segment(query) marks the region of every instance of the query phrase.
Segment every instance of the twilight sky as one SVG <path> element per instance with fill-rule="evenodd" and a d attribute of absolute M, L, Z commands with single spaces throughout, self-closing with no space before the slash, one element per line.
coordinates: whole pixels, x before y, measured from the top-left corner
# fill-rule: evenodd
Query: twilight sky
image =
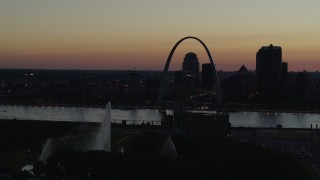
<path fill-rule="evenodd" d="M 1 0 L 0 5 L 0 68 L 36 68 L 59 69 L 131 69 L 135 66 L 139 70 L 162 70 L 169 53 L 174 44 L 181 38 L 191 35 L 199 38 L 206 43 L 214 58 L 218 70 L 238 70 L 243 63 L 250 69 L 255 69 L 255 55 L 259 48 L 271 44 L 281 46 L 283 51 L 283 60 L 289 62 L 289 70 L 298 71 L 305 69 L 309 71 L 320 70 L 320 0 L 196 0 L 64 0 L 46 1 L 42 0 Z M 180 69 L 184 54 L 191 51 L 196 52 L 201 63 L 209 62 L 204 49 L 194 40 L 186 40 L 178 47 L 171 64 L 171 69 Z"/>

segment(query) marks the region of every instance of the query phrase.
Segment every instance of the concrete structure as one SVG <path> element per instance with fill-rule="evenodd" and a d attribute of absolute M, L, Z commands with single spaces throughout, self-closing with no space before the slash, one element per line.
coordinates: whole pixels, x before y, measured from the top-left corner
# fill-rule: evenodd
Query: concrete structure
<path fill-rule="evenodd" d="M 182 72 L 176 71 L 175 73 L 176 89 L 177 93 L 173 109 L 174 109 L 174 115 L 164 115 L 164 120 L 163 125 L 166 127 L 174 127 L 180 129 L 185 132 L 188 137 L 193 138 L 224 137 L 228 135 L 229 131 L 229 117 L 228 113 L 192 113 L 185 111 L 184 106 L 184 100 L 187 99 L 190 94 L 190 89 L 196 88 L 198 84 L 199 80 L 199 63 L 197 57 L 195 53 L 187 53 L 183 63 L 183 68 Z M 216 91 L 217 97 L 217 102 L 221 104 L 221 92 L 219 79 L 214 65 L 213 59 L 208 49 L 204 43 L 199 39 L 195 37 L 190 36 L 183 38 L 177 42 L 171 51 L 166 62 L 163 73 L 158 96 L 158 103 L 163 103 L 163 98 L 166 78 L 171 59 L 177 46 L 183 41 L 187 39 L 194 39 L 198 41 L 202 44 L 206 51 L 209 57 L 210 63 L 210 67 L 212 74 L 214 82 L 212 89 Z"/>
<path fill-rule="evenodd" d="M 212 88 L 216 91 L 217 97 L 217 102 L 220 103 L 221 103 L 221 91 L 220 84 L 216 69 L 215 68 L 214 62 L 209 50 L 205 44 L 199 39 L 195 37 L 191 36 L 189 36 L 183 38 L 176 43 L 172 49 L 167 59 L 164 69 L 160 86 L 158 95 L 158 99 L 157 101 L 158 103 L 162 103 L 163 102 L 163 98 L 165 87 L 165 83 L 169 67 L 172 57 L 176 49 L 180 43 L 187 39 L 194 39 L 201 43 L 205 49 L 208 55 L 212 69 L 213 69 L 214 81 L 215 82 L 213 86 L 215 86 Z"/>

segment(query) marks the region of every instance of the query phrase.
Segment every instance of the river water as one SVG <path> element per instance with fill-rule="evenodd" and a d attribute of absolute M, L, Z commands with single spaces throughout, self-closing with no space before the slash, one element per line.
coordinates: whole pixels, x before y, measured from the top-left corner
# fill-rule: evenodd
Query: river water
<path fill-rule="evenodd" d="M 78 107 L 68 107 L 46 106 L 16 106 L 0 105 L 0 119 L 36 120 L 66 121 L 100 122 L 103 118 L 105 110 L 100 108 Z M 320 129 L 320 114 L 312 113 L 286 113 L 264 112 L 233 112 L 229 114 L 232 127 L 276 127 L 277 124 L 281 124 L 283 128 L 310 128 L 311 124 L 314 129 L 318 123 Z M 131 123 L 135 122 L 138 123 L 150 121 L 159 122 L 161 119 L 161 113 L 156 109 L 144 109 L 130 110 L 112 109 L 111 114 L 111 120 L 114 122 L 121 122 L 122 120 L 126 120 Z"/>

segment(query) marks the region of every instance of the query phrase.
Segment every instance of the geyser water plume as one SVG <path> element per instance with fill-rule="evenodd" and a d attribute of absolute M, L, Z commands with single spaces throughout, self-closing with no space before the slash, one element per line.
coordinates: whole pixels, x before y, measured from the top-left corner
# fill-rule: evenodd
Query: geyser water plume
<path fill-rule="evenodd" d="M 177 157 L 177 154 L 176 149 L 174 143 L 171 139 L 172 138 L 167 138 L 164 142 L 162 148 L 162 154 L 169 157 Z"/>
<path fill-rule="evenodd" d="M 44 162 L 46 162 L 47 158 L 54 152 L 54 149 L 53 144 L 54 144 L 52 139 L 50 139 L 52 138 L 48 139 L 44 145 L 43 150 L 42 148 L 42 152 L 40 156 L 39 161 Z"/>
<path fill-rule="evenodd" d="M 110 152 L 111 142 L 111 102 L 108 102 L 107 106 L 106 104 L 106 109 L 105 116 L 103 120 L 100 125 L 99 130 L 97 135 L 93 146 L 91 149 L 94 150 L 104 150 L 108 152 Z"/>

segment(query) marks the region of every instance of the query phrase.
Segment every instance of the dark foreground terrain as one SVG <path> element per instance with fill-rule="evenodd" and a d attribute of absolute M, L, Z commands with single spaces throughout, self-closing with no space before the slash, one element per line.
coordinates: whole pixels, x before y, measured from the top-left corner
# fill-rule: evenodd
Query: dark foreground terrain
<path fill-rule="evenodd" d="M 36 151 L 34 147 L 39 146 L 37 152 L 31 153 L 35 156 L 41 152 L 41 146 L 47 138 L 60 136 L 66 133 L 73 132 L 75 128 L 83 123 L 66 122 L 62 123 L 52 122 L 22 121 L 1 121 L 0 124 L 1 161 L 0 166 L 0 174 L 9 174 L 16 179 L 20 178 L 24 179 L 28 177 L 38 177 L 46 179 L 224 179 L 228 180 L 239 179 L 283 179 L 298 180 L 318 179 L 310 167 L 302 163 L 293 155 L 286 153 L 276 153 L 253 143 L 245 143 L 230 139 L 187 139 L 183 134 L 177 133 L 172 133 L 169 135 L 168 131 L 155 130 L 151 131 L 141 131 L 134 136 L 129 142 L 123 144 L 125 149 L 124 153 L 117 152 L 93 151 L 81 152 L 83 151 L 58 151 L 49 157 L 46 163 L 37 161 L 37 157 L 32 157 L 28 151 Z M 169 153 L 163 151 L 164 142 L 169 136 L 174 143 L 177 154 L 177 158 Z M 30 162 L 34 164 L 34 176 L 27 172 L 21 172 L 21 168 L 26 162 Z M 120 139 L 116 135 L 112 137 Z"/>

